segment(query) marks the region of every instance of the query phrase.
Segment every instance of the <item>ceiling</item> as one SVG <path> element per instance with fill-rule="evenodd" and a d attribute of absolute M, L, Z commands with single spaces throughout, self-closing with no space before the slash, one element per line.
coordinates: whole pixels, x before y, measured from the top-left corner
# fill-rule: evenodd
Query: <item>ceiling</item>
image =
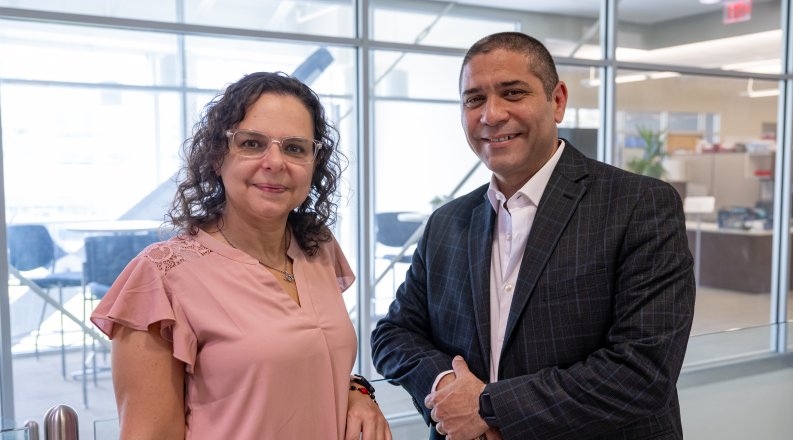
<path fill-rule="evenodd" d="M 720 10 L 726 1 L 717 1 L 713 4 L 703 4 L 698 0 L 617 0 L 618 6 L 618 16 L 620 20 L 640 24 L 651 24 Z M 530 0 L 458 0 L 454 3 L 545 13 L 595 18 L 599 15 L 600 0 L 548 0 L 544 1 Z M 756 3 L 771 2 L 780 0 L 752 0 Z"/>
<path fill-rule="evenodd" d="M 710 39 L 646 50 L 621 47 L 617 49 L 619 58 L 624 61 L 661 64 L 684 65 L 761 73 L 778 73 L 780 69 L 779 55 L 780 29 L 775 30 Z M 710 0 L 713 4 L 704 4 L 698 0 L 616 0 L 619 21 L 646 25 L 705 14 L 720 13 L 728 0 Z M 591 18 L 597 21 L 601 0 L 456 0 L 455 3 L 542 13 Z M 556 54 L 565 54 L 575 49 L 575 57 L 598 59 L 601 55 L 598 44 L 586 44 L 579 47 L 576 42 L 548 39 L 544 43 Z M 781 0 L 753 0 L 754 4 L 777 2 Z M 745 54 L 737 59 L 735 54 Z"/>

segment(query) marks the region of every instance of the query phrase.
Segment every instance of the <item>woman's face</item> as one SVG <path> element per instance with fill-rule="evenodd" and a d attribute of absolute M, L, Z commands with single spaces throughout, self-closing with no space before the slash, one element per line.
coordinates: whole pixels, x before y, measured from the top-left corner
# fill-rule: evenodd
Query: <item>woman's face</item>
<path fill-rule="evenodd" d="M 229 149 L 219 170 L 226 191 L 226 207 L 223 216 L 235 216 L 252 224 L 279 222 L 285 223 L 289 213 L 303 203 L 308 195 L 315 163 L 296 163 L 287 159 L 282 153 L 279 142 L 271 143 L 262 157 L 251 157 L 239 151 L 229 139 Z M 300 137 L 313 140 L 314 128 L 310 112 L 300 100 L 294 96 L 269 93 L 264 93 L 247 110 L 244 119 L 235 127 L 229 127 L 230 130 L 254 130 L 276 139 L 287 137 Z"/>

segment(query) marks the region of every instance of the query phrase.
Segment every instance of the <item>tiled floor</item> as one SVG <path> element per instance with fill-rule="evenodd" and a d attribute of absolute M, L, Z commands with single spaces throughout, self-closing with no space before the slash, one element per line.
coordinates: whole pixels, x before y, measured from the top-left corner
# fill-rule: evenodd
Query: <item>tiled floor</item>
<path fill-rule="evenodd" d="M 39 357 L 27 356 L 13 358 L 15 409 L 15 418 L 19 426 L 30 420 L 39 422 L 43 439 L 44 417 L 48 410 L 56 405 L 68 405 L 77 412 L 79 424 L 80 439 L 114 439 L 115 435 L 94 437 L 94 423 L 99 421 L 99 426 L 105 434 L 109 428 L 115 428 L 117 415 L 110 376 L 106 373 L 98 375 L 96 386 L 90 379 L 87 386 L 88 394 L 88 408 L 83 402 L 82 382 L 79 375 L 73 378 L 72 373 L 79 373 L 81 369 L 82 355 L 80 350 L 70 350 L 66 355 L 67 373 L 66 380 L 61 376 L 61 358 L 59 352 L 48 353 Z"/>

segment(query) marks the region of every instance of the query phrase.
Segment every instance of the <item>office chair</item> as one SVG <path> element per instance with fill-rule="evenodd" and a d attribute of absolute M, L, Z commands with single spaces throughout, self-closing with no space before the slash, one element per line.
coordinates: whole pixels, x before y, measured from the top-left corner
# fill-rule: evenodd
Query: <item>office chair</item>
<path fill-rule="evenodd" d="M 421 214 L 409 212 L 383 212 L 375 214 L 375 229 L 376 240 L 380 243 L 386 246 L 403 248 L 408 245 L 408 241 L 415 231 L 422 225 L 422 221 L 418 219 Z M 406 253 L 399 258 L 398 262 L 410 263 L 411 259 L 411 255 Z M 397 255 L 384 255 L 383 258 L 390 259 L 394 259 Z"/>
<path fill-rule="evenodd" d="M 63 287 L 82 287 L 82 275 L 79 271 L 65 272 L 56 272 L 55 269 L 58 253 L 63 254 L 62 250 L 55 244 L 49 232 L 45 226 L 40 224 L 15 224 L 7 226 L 8 256 L 10 265 L 19 271 L 24 272 L 42 268 L 46 269 L 48 273 L 42 276 L 31 276 L 26 278 L 40 288 L 45 295 L 49 295 L 49 289 L 57 287 L 59 304 L 63 307 Z M 62 376 L 66 379 L 65 350 L 65 344 L 63 326 L 63 313 L 60 313 L 60 327 Z M 38 343 L 42 325 L 46 316 L 47 302 L 43 304 L 35 337 L 35 355 L 38 359 L 39 351 Z M 34 290 L 38 295 L 42 294 Z"/>
<path fill-rule="evenodd" d="M 133 258 L 137 256 L 145 247 L 159 240 L 159 236 L 155 230 L 144 234 L 122 234 L 89 236 L 85 238 L 85 261 L 83 265 L 84 300 L 83 311 L 83 319 L 87 320 L 89 311 L 93 310 L 95 300 L 101 300 L 108 291 L 113 283 Z M 87 334 L 83 334 L 83 357 L 81 378 L 83 387 L 83 398 L 85 406 L 88 407 L 86 375 L 89 373 L 88 364 L 91 364 L 90 372 L 93 377 L 94 384 L 97 385 L 97 373 L 96 358 L 97 348 L 95 339 L 91 339 L 91 355 L 88 354 Z"/>
<path fill-rule="evenodd" d="M 381 212 L 375 214 L 375 233 L 376 241 L 386 246 L 398 248 L 401 250 L 406 250 L 415 243 L 407 243 L 414 232 L 422 226 L 421 214 L 412 212 Z M 412 258 L 412 252 L 403 252 L 401 256 L 397 254 L 385 254 L 379 257 L 391 261 L 388 268 L 376 279 L 379 281 L 389 269 L 392 273 L 392 287 L 396 286 L 396 278 L 395 263 L 410 263 Z"/>

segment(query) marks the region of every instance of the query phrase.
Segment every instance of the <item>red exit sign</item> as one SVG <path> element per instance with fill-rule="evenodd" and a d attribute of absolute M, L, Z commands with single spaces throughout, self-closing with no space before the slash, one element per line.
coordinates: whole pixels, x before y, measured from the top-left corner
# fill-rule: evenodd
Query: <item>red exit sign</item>
<path fill-rule="evenodd" d="M 723 4 L 723 24 L 729 24 L 747 21 L 751 20 L 752 0 L 739 0 L 737 1 L 729 1 Z"/>

